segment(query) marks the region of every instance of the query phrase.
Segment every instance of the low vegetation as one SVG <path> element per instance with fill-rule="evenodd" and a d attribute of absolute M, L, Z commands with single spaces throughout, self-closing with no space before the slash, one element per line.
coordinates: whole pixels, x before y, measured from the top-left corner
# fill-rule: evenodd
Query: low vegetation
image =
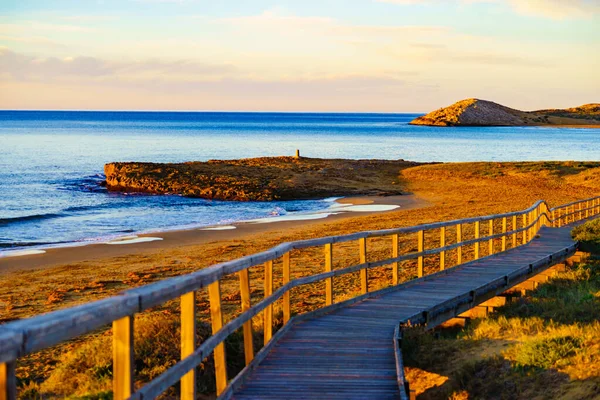
<path fill-rule="evenodd" d="M 432 333 L 419 329 L 408 330 L 405 342 L 405 360 L 412 389 L 416 390 L 419 399 L 564 399 L 580 400 L 600 398 L 600 262 L 597 258 L 600 254 L 596 248 L 596 254 L 590 259 L 558 275 L 526 296 L 498 309 L 487 318 L 475 319 L 465 328 L 459 330 L 446 328 Z M 600 243 L 599 219 L 585 224 L 574 230 L 575 238 L 591 243 Z"/>
<path fill-rule="evenodd" d="M 596 219 L 598 220 L 591 221 L 578 227 L 573 230 L 573 238 L 581 243 L 581 248 L 583 251 L 596 253 L 600 254 L 600 219 Z"/>
<path fill-rule="evenodd" d="M 266 249 L 282 242 L 332 235 L 402 226 L 524 209 L 540 199 L 546 199 L 551 206 L 594 196 L 600 189 L 600 181 L 583 177 L 597 175 L 600 167 L 597 163 L 562 162 L 537 163 L 466 163 L 425 165 L 396 169 L 393 175 L 399 191 L 413 193 L 428 203 L 425 207 L 330 221 L 326 220 L 281 231 L 263 232 L 236 239 L 168 249 L 158 249 L 132 255 L 79 262 L 36 269 L 0 273 L 0 321 L 8 321 L 79 304 L 113 295 L 123 290 L 201 269 L 214 264 Z M 561 352 L 576 360 L 590 354 L 581 352 L 598 344 L 587 339 L 599 326 L 591 324 L 598 311 L 598 297 L 596 264 L 575 270 L 552 284 L 565 286 L 559 289 L 543 288 L 532 299 L 506 308 L 505 323 L 499 317 L 477 323 L 461 336 L 439 339 L 426 335 L 418 340 L 430 341 L 437 351 L 424 353 L 413 359 L 423 362 L 434 356 L 430 364 L 410 364 L 430 374 L 411 374 L 411 382 L 418 384 L 420 378 L 440 383 L 437 390 L 423 385 L 424 398 L 435 398 L 434 393 L 460 396 L 461 391 L 479 392 L 468 385 L 478 385 L 472 375 L 490 374 L 496 383 L 497 367 L 507 369 L 509 376 L 530 376 L 530 369 L 513 367 L 517 356 L 501 355 L 516 339 L 509 335 L 507 326 L 524 326 L 523 330 L 544 330 L 547 338 L 558 342 L 536 342 L 535 346 L 560 346 Z M 105 330 L 22 358 L 18 361 L 17 372 L 21 398 L 58 397 L 69 394 L 74 398 L 106 398 L 111 396 L 109 380 L 111 371 L 110 330 Z M 142 385 L 178 359 L 178 332 L 179 302 L 171 302 L 136 317 L 136 385 Z M 293 314 L 319 308 L 324 302 L 324 284 L 314 284 L 294 289 L 291 294 Z M 292 276 L 299 277 L 322 271 L 324 264 L 322 247 L 292 253 Z M 237 276 L 230 276 L 221 282 L 225 323 L 240 313 L 240 301 Z M 334 269 L 358 263 L 359 257 L 356 242 L 334 246 Z M 243 364 L 240 335 L 236 333 L 226 344 L 231 377 Z M 358 276 L 346 276 L 334 280 L 336 302 L 360 289 Z M 208 399 L 214 391 L 213 366 L 208 358 L 199 369 L 199 387 Z M 202 340 L 208 333 L 208 301 L 205 291 L 198 294 L 198 337 Z M 264 296 L 262 267 L 255 267 L 250 272 L 253 305 Z M 369 256 L 381 259 L 390 253 L 389 241 L 383 238 L 369 241 Z M 371 290 L 391 283 L 391 268 L 383 267 L 372 271 Z M 403 280 L 415 276 L 416 266 L 410 262 L 403 265 Z M 402 243 L 403 251 L 414 251 L 417 237 L 407 236 Z M 281 263 L 275 263 L 275 290 L 282 284 Z M 545 369 L 563 379 L 571 373 L 570 365 L 558 370 Z M 262 323 L 260 314 L 253 321 L 256 327 L 256 349 L 261 342 L 260 329 Z M 437 258 L 432 257 L 425 259 L 425 270 L 437 268 Z M 590 358 L 585 374 L 597 370 L 597 358 Z M 491 356 L 483 359 L 474 356 L 479 351 Z M 427 237 L 429 247 L 439 238 Z M 453 263 L 453 254 L 447 254 L 448 266 Z M 455 376 L 449 372 L 458 360 Z M 525 358 L 519 358 L 521 364 L 529 365 Z M 464 258 L 469 259 L 469 249 L 465 249 Z M 552 358 L 535 362 L 551 363 Z M 577 379 L 595 383 L 588 377 Z M 176 389 L 172 389 L 168 396 L 176 395 Z M 568 321 L 574 315 L 581 320 Z M 392 173 L 384 168 L 383 176 Z M 465 231 L 465 239 L 473 232 Z M 560 339 L 569 336 L 577 340 Z M 435 369 L 426 370 L 436 363 Z"/>

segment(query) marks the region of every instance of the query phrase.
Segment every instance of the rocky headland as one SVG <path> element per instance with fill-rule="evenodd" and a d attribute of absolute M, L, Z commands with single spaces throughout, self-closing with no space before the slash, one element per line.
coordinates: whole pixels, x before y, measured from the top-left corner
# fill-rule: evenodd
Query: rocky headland
<path fill-rule="evenodd" d="M 416 125 L 441 126 L 596 126 L 600 127 L 600 104 L 589 104 L 574 108 L 564 109 L 552 109 L 527 112 L 514 109 L 489 101 L 472 98 L 460 101 L 448 107 L 442 108 L 415 119 L 409 124 Z"/>
<path fill-rule="evenodd" d="M 420 164 L 401 160 L 366 160 L 320 159 L 300 157 L 266 157 L 235 160 L 212 160 L 205 162 L 167 163 L 118 162 L 105 164 L 106 186 L 109 191 L 138 192 L 157 194 L 177 194 L 208 199 L 246 201 L 261 201 L 323 198 L 337 196 L 376 195 L 397 195 L 402 194 L 399 183 L 400 170 Z"/>

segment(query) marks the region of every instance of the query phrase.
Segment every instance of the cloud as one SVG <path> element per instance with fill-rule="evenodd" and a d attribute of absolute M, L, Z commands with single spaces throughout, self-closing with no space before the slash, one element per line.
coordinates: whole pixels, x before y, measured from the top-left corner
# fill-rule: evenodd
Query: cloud
<path fill-rule="evenodd" d="M 282 34 L 292 32 L 304 34 L 312 33 L 346 37 L 351 36 L 378 36 L 403 35 L 419 33 L 431 34 L 432 33 L 444 33 L 449 31 L 450 29 L 444 26 L 422 25 L 369 25 L 347 24 L 341 22 L 335 19 L 327 17 L 311 16 L 302 17 L 283 13 L 280 9 L 271 9 L 257 15 L 227 18 L 220 19 L 220 22 L 228 23 L 237 26 L 245 25 L 264 30 L 275 30 Z"/>
<path fill-rule="evenodd" d="M 495 4 L 504 4 L 510 6 L 513 10 L 519 14 L 553 19 L 586 18 L 600 14 L 600 2 L 597 0 L 375 0 L 376 2 L 403 5 L 432 5 L 452 2 L 462 4 L 486 3 Z"/>
<path fill-rule="evenodd" d="M 314 110 L 381 109 L 379 101 L 386 98 L 391 112 L 395 100 L 407 91 L 436 90 L 428 86 L 412 82 L 418 74 L 413 71 L 390 70 L 367 74 L 351 73 L 315 74 L 308 76 L 291 75 L 287 77 L 251 74 L 229 65 L 214 65 L 185 60 L 175 61 L 148 60 L 135 62 L 114 62 L 93 57 L 43 58 L 22 54 L 0 47 L 0 86 L 7 88 L 19 88 L 19 97 L 14 99 L 12 107 L 31 108 L 44 108 L 49 104 L 63 108 L 100 108 L 113 107 L 135 109 L 151 108 L 166 109 L 249 109 Z M 0 106 L 7 107 L 7 98 Z"/>
<path fill-rule="evenodd" d="M 128 62 L 122 61 L 116 62 L 93 57 L 82 56 L 61 58 L 55 57 L 47 57 L 41 58 L 14 52 L 6 48 L 0 48 L 0 73 L 6 76 L 11 76 L 16 80 L 30 81 L 35 80 L 42 80 L 51 81 L 65 79 L 71 80 L 80 78 L 89 79 L 94 79 L 110 77 L 128 77 L 132 79 L 155 79 L 159 77 L 166 77 L 170 79 L 178 79 L 200 80 L 218 76 L 223 76 L 236 70 L 232 65 L 224 64 L 211 64 L 188 60 L 163 61 L 159 60 L 132 61 Z"/>
<path fill-rule="evenodd" d="M 56 24 L 29 20 L 16 23 L 6 23 L 0 24 L 0 32 L 9 32 L 13 33 L 18 32 L 22 32 L 31 33 L 32 31 L 55 32 L 78 33 L 85 33 L 94 32 L 94 29 L 88 26 L 68 24 Z"/>
<path fill-rule="evenodd" d="M 48 47 L 63 47 L 65 46 L 47 37 L 41 36 L 20 36 L 0 35 L 0 41 L 5 42 L 12 42 L 30 44 L 47 46 Z"/>
<path fill-rule="evenodd" d="M 570 18 L 587 18 L 600 13 L 600 3 L 596 0 L 529 0 L 525 1 L 521 0 L 509 0 L 509 3 L 517 13 L 525 15 L 540 16 L 558 20 Z"/>

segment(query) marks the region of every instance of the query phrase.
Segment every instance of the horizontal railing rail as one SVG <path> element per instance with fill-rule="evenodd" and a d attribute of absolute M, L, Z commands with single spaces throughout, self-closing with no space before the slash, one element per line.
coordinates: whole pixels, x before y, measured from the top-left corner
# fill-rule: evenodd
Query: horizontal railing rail
<path fill-rule="evenodd" d="M 401 262 L 416 261 L 416 278 L 427 275 L 425 260 L 436 256 L 434 269 L 445 270 L 449 252 L 455 251 L 454 266 L 466 261 L 467 254 L 463 250 L 469 249 L 473 260 L 481 258 L 484 252 L 489 256 L 530 242 L 542 226 L 558 227 L 600 214 L 600 196 L 573 202 L 549 209 L 545 201 L 539 201 L 525 210 L 414 226 L 363 232 L 283 243 L 268 250 L 211 266 L 196 272 L 131 289 L 113 297 L 6 324 L 0 326 L 0 398 L 16 398 L 15 361 L 20 357 L 82 335 L 93 332 L 112 323 L 113 332 L 113 395 L 115 399 L 136 398 L 154 398 L 175 384 L 181 381 L 180 392 L 182 398 L 189 399 L 196 397 L 195 367 L 212 354 L 214 358 L 217 394 L 223 393 L 228 387 L 224 342 L 232 333 L 243 328 L 245 358 L 247 366 L 254 358 L 252 319 L 261 313 L 264 321 L 263 333 L 265 346 L 273 338 L 273 306 L 278 300 L 283 300 L 283 321 L 285 326 L 291 319 L 291 289 L 305 285 L 325 281 L 325 306 L 334 304 L 333 278 L 358 272 L 360 276 L 360 296 L 369 293 L 369 270 L 389 265 L 393 267 L 392 286 L 400 283 L 399 273 Z M 178 298 L 181 302 L 182 351 L 181 360 L 163 373 L 134 392 L 133 321 L 135 314 Z M 325 267 L 323 272 L 291 279 L 291 251 L 322 246 L 324 250 Z M 241 314 L 224 325 L 222 309 L 220 279 L 234 274 L 238 275 Z M 197 291 L 207 288 L 213 334 L 199 346 L 195 339 L 196 303 Z M 333 245 L 358 241 L 360 263 L 333 270 Z M 392 257 L 367 262 L 367 240 L 381 237 L 391 237 Z M 264 298 L 251 306 L 249 268 L 264 265 Z M 401 254 L 400 235 L 416 234 L 416 250 Z M 283 283 L 275 289 L 273 283 L 273 263 L 281 258 Z M 466 228 L 472 224 L 472 238 L 466 238 Z M 487 233 L 482 237 L 481 226 L 487 221 Z M 427 248 L 426 236 L 436 244 Z M 452 230 L 455 243 L 449 243 L 449 234 Z M 415 238 L 403 240 L 409 243 Z"/>

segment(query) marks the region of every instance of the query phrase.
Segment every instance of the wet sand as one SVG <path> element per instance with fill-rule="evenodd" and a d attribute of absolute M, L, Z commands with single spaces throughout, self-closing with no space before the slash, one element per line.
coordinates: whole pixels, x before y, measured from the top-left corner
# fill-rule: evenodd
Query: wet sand
<path fill-rule="evenodd" d="M 45 253 L 0 258 L 0 275 L 20 270 L 45 268 L 50 266 L 61 265 L 105 258 L 124 257 L 134 254 L 154 253 L 178 247 L 199 245 L 212 242 L 239 239 L 259 233 L 283 231 L 292 228 L 329 223 L 337 220 L 385 212 L 391 212 L 395 210 L 379 211 L 358 211 L 362 208 L 345 211 L 346 207 L 377 205 L 389 205 L 398 206 L 397 210 L 405 210 L 425 207 L 429 204 L 424 200 L 414 195 L 410 195 L 380 197 L 376 196 L 349 197 L 337 200 L 338 206 L 307 215 L 325 214 L 317 219 L 276 220 L 275 218 L 270 223 L 254 222 L 244 222 L 236 223 L 226 227 L 218 227 L 198 228 L 186 230 L 140 234 L 135 237 L 125 238 L 121 244 L 117 242 L 92 244 L 80 246 L 44 249 Z"/>

